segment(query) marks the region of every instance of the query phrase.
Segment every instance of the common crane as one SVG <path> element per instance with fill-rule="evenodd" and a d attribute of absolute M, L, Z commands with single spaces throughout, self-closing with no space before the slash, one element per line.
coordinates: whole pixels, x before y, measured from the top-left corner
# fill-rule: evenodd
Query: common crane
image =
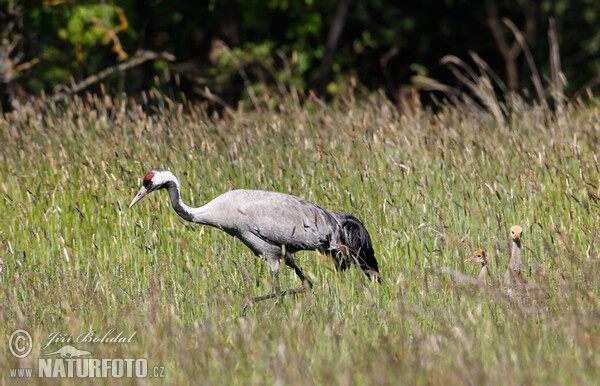
<path fill-rule="evenodd" d="M 482 265 L 482 268 L 478 277 L 478 278 L 484 286 L 487 285 L 488 268 L 489 262 L 489 255 L 485 249 L 480 249 L 475 251 L 472 256 L 465 260 L 465 262 L 477 263 Z"/>
<path fill-rule="evenodd" d="M 332 257 L 337 268 L 344 270 L 352 263 L 358 265 L 368 277 L 380 282 L 380 274 L 369 234 L 363 224 L 353 215 L 343 212 L 326 210 L 311 202 L 291 195 L 275 192 L 259 190 L 234 190 L 224 193 L 201 207 L 192 208 L 182 202 L 179 181 L 173 173 L 164 169 L 153 169 L 145 175 L 142 186 L 130 204 L 130 208 L 148 194 L 158 189 L 167 189 L 174 211 L 185 220 L 218 228 L 238 238 L 269 265 L 275 280 L 275 293 L 246 299 L 244 310 L 251 303 L 290 294 L 302 293 L 311 290 L 312 284 L 295 262 L 291 254 L 301 250 L 317 250 L 326 253 Z M 279 286 L 279 273 L 281 260 L 294 271 L 303 283 L 301 287 L 281 292 Z"/>
<path fill-rule="evenodd" d="M 550 294 L 533 281 L 529 281 L 524 275 L 521 270 L 521 240 L 523 236 L 523 229 L 516 225 L 511 227 L 510 232 L 510 237 L 512 241 L 512 248 L 510 261 L 504 277 L 504 290 L 510 301 L 521 307 L 524 311 L 530 311 L 544 308 L 550 298 Z"/>

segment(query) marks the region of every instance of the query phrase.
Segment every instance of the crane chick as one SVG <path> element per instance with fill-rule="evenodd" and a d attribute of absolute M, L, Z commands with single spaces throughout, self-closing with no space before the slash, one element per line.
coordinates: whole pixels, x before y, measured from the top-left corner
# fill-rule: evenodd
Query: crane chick
<path fill-rule="evenodd" d="M 489 262 L 489 255 L 485 249 L 481 249 L 474 252 L 472 256 L 465 260 L 465 262 L 470 262 L 480 264 L 483 266 L 479 274 L 478 279 L 485 285 L 487 285 L 488 268 Z"/>
<path fill-rule="evenodd" d="M 513 303 L 528 311 L 544 308 L 548 301 L 550 294 L 537 284 L 528 280 L 521 271 L 521 242 L 523 235 L 523 229 L 516 225 L 511 227 L 510 232 L 510 238 L 512 242 L 511 257 L 504 278 L 504 285 L 505 293 Z"/>
<path fill-rule="evenodd" d="M 521 271 L 521 240 L 523 232 L 522 227 L 515 225 L 510 228 L 510 238 L 512 242 L 511 256 L 504 278 L 504 286 L 505 292 L 509 297 L 523 294 L 525 291 L 525 287 L 527 284 L 527 280 L 523 275 Z"/>
<path fill-rule="evenodd" d="M 290 294 L 306 292 L 312 288 L 312 284 L 295 263 L 292 254 L 301 250 L 316 250 L 327 253 L 333 257 L 337 268 L 344 270 L 351 263 L 358 265 L 368 277 L 380 282 L 380 274 L 369 234 L 363 224 L 353 215 L 343 212 L 325 210 L 312 202 L 290 195 L 276 192 L 257 190 L 233 190 L 222 194 L 203 206 L 196 208 L 188 207 L 181 198 L 179 181 L 172 172 L 164 169 L 153 169 L 144 177 L 142 186 L 128 208 L 130 208 L 148 194 L 156 190 L 164 189 L 168 191 L 173 208 L 178 215 L 187 221 L 216 227 L 239 239 L 268 264 L 275 279 L 275 293 L 248 299 L 244 305 L 244 310 L 251 303 Z M 302 287 L 280 292 L 278 278 L 281 260 L 296 272 L 303 284 Z"/>

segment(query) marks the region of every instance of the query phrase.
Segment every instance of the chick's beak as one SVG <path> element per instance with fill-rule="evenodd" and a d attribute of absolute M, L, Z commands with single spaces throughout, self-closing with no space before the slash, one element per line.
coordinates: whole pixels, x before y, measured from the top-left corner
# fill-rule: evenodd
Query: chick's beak
<path fill-rule="evenodd" d="M 482 259 L 475 256 L 473 256 L 465 260 L 465 262 L 476 263 L 481 263 L 482 261 Z"/>
<path fill-rule="evenodd" d="M 142 199 L 142 198 L 148 194 L 148 189 L 147 191 L 146 187 L 142 186 L 141 188 L 130 204 L 129 207 L 130 208 L 136 203 Z"/>

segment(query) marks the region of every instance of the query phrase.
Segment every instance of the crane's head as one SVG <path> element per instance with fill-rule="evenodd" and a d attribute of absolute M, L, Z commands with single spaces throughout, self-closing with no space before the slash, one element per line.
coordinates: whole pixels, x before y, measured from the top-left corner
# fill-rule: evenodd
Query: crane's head
<path fill-rule="evenodd" d="M 480 249 L 476 251 L 475 251 L 472 256 L 465 260 L 465 262 L 480 263 L 485 266 L 488 262 L 488 254 L 486 250 L 484 249 Z"/>
<path fill-rule="evenodd" d="M 510 230 L 510 234 L 511 240 L 512 240 L 517 243 L 520 243 L 522 236 L 523 231 L 521 227 L 516 225 L 514 226 L 512 226 Z"/>
<path fill-rule="evenodd" d="M 163 169 L 153 169 L 147 173 L 143 180 L 142 186 L 137 194 L 132 201 L 128 208 L 130 208 L 148 194 L 154 191 L 162 188 L 166 188 L 167 183 L 171 181 L 176 182 L 177 180 L 173 174 L 167 170 Z"/>

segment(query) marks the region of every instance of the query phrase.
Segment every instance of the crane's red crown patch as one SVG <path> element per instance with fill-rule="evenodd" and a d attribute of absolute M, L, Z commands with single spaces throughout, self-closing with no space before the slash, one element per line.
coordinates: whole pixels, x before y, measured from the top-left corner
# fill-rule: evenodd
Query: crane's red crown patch
<path fill-rule="evenodd" d="M 154 174 L 150 173 L 149 173 L 144 177 L 144 181 L 148 181 L 152 180 L 152 179 L 154 176 Z"/>

